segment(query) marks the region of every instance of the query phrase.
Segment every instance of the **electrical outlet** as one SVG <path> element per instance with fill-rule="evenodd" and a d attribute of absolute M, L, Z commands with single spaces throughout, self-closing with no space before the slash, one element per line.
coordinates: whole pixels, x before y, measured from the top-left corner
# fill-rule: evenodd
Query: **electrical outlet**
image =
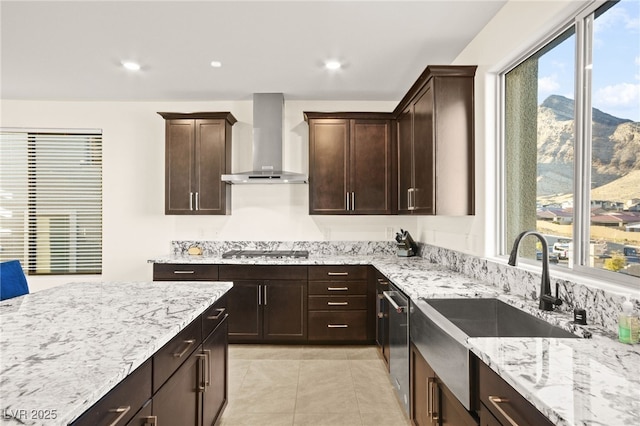
<path fill-rule="evenodd" d="M 386 235 L 386 239 L 394 239 L 395 236 L 395 232 L 393 227 L 386 227 L 385 229 Z"/>

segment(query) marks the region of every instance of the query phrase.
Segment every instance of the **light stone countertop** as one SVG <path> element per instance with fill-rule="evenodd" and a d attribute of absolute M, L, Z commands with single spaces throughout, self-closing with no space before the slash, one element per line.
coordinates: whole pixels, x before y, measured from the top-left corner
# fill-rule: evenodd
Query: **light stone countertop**
<path fill-rule="evenodd" d="M 65 425 L 78 417 L 213 304 L 232 287 L 232 283 L 224 282 L 104 282 L 100 283 L 72 283 L 0 302 L 0 424 Z M 40 419 L 47 411 L 50 419 Z"/>
<path fill-rule="evenodd" d="M 421 258 L 404 258 L 374 255 L 316 256 L 310 255 L 309 259 L 223 259 L 219 257 L 170 256 L 149 260 L 158 263 L 260 264 L 327 265 L 335 264 L 372 265 L 411 298 L 478 297 L 496 297 L 537 317 L 581 336 L 594 336 L 586 339 L 505 338 L 470 338 L 467 342 L 468 348 L 519 392 L 554 423 L 560 425 L 598 425 L 617 426 L 637 424 L 640 414 L 640 345 L 627 345 L 618 342 L 598 327 L 573 325 L 571 316 L 565 313 L 540 311 L 535 303 L 517 296 L 502 293 L 501 289 L 490 284 L 473 279 Z"/>

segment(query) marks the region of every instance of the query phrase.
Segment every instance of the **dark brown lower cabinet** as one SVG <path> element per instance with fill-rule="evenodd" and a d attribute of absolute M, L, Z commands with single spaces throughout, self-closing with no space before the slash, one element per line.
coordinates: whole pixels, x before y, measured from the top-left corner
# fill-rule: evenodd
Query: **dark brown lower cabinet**
<path fill-rule="evenodd" d="M 227 293 L 227 304 L 229 315 L 229 342 L 233 343 L 289 342 L 293 343 L 307 341 L 307 266 L 236 265 L 221 265 L 219 280 L 234 282 L 233 288 Z"/>
<path fill-rule="evenodd" d="M 476 420 L 444 385 L 430 366 L 414 345 L 410 344 L 410 368 L 411 378 L 410 382 L 411 404 L 410 412 L 413 424 L 417 426 L 477 426 Z"/>
<path fill-rule="evenodd" d="M 226 404 L 228 392 L 227 375 L 228 368 L 227 313 L 226 299 L 223 297 L 163 347 L 74 422 L 72 426 L 165 426 L 170 425 L 191 426 L 213 426 L 219 418 Z"/>
<path fill-rule="evenodd" d="M 323 265 L 323 266 L 309 266 L 309 293 L 308 302 L 309 310 L 308 315 L 309 325 L 308 340 L 312 343 L 373 343 L 375 339 L 375 319 L 372 315 L 375 311 L 375 285 L 373 279 L 373 270 L 366 266 L 356 265 Z M 369 276 L 371 271 L 371 281 Z"/>
<path fill-rule="evenodd" d="M 77 419 L 71 424 L 74 426 L 122 426 L 128 423 L 151 396 L 152 370 L 152 360 L 149 359 L 129 375 L 106 395 L 97 402 Z"/>
<path fill-rule="evenodd" d="M 197 426 L 201 425 L 201 416 L 199 412 L 199 405 L 200 389 L 203 385 L 202 378 L 205 372 L 201 361 L 204 357 L 202 350 L 197 350 L 190 356 L 174 374 L 156 393 L 153 397 L 153 415 L 156 417 L 158 425 L 179 425 L 188 426 L 192 425 Z"/>
<path fill-rule="evenodd" d="M 209 336 L 203 343 L 203 352 L 205 356 L 204 362 L 207 367 L 205 373 L 205 385 L 202 394 L 202 409 L 203 417 L 202 426 L 209 426 L 214 424 L 220 417 L 228 399 L 228 347 L 227 343 L 228 325 L 228 321 L 224 320 Z"/>
<path fill-rule="evenodd" d="M 478 361 L 480 409 L 480 417 L 481 425 L 486 426 L 508 426 L 513 424 L 517 424 L 523 426 L 544 426 L 553 424 L 536 408 L 496 373 L 481 361 Z"/>

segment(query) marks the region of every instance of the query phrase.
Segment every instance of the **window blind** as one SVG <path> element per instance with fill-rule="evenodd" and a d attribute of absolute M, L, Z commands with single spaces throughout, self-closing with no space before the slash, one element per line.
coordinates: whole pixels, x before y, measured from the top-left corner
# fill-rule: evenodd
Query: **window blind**
<path fill-rule="evenodd" d="M 102 136 L 100 131 L 37 131 L 0 129 L 0 261 L 19 259 L 28 274 L 100 274 L 102 269 Z"/>

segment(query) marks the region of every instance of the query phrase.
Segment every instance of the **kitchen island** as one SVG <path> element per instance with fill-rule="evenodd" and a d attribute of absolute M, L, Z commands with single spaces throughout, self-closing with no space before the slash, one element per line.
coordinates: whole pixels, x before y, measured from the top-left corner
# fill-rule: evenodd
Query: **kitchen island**
<path fill-rule="evenodd" d="M 201 256 L 174 255 L 159 257 L 149 261 L 157 264 L 268 265 L 371 265 L 414 301 L 420 298 L 465 298 L 496 297 L 537 317 L 582 337 L 592 337 L 581 339 L 537 338 L 471 338 L 466 343 L 467 348 L 501 377 L 555 425 L 593 425 L 597 424 L 618 425 L 634 424 L 640 416 L 640 377 L 634 373 L 640 360 L 640 346 L 618 343 L 608 331 L 599 326 L 574 324 L 570 313 L 558 311 L 550 312 L 538 310 L 537 301 L 510 294 L 491 283 L 475 279 L 419 257 L 399 258 L 392 254 L 343 254 L 331 255 L 311 253 L 307 259 L 223 259 L 219 255 Z"/>
<path fill-rule="evenodd" d="M 75 420 L 177 335 L 224 295 L 233 286 L 228 282 L 128 282 L 72 283 L 0 302 L 0 424 L 24 424 L 65 425 Z"/>

